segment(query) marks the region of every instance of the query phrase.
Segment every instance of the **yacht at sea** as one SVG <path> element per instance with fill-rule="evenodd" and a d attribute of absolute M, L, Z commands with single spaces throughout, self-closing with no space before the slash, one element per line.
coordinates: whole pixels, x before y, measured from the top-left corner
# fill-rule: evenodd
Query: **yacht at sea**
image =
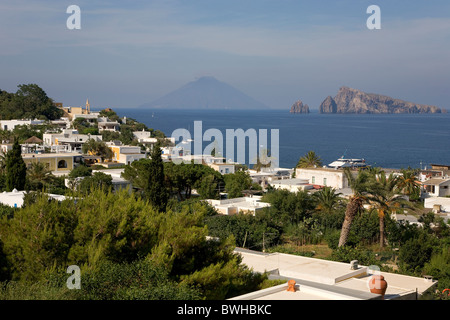
<path fill-rule="evenodd" d="M 367 162 L 366 164 L 365 159 L 353 159 L 341 157 L 335 161 L 327 165 L 329 166 L 326 167 L 338 169 L 339 168 L 347 168 L 345 167 L 354 168 L 364 168 L 368 167 Z"/>

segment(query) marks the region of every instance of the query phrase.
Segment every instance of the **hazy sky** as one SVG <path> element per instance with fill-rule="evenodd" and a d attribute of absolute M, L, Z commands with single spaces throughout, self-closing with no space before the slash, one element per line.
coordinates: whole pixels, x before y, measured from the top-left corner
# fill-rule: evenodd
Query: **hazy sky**
<path fill-rule="evenodd" d="M 431 104 L 450 109 L 450 0 L 415 1 L 389 0 L 315 0 L 225 0 L 92 1 L 0 0 L 0 88 L 15 93 L 18 84 L 36 83 L 42 87 L 50 97 L 66 106 L 81 106 L 89 98 L 92 108 L 115 107 L 135 107 L 154 100 L 201 76 L 210 75 L 233 86 L 271 107 L 288 109 L 299 98 L 315 110 L 328 95 L 334 95 L 342 85 L 423 104 Z M 381 30 L 369 30 L 366 25 L 368 5 L 377 4 L 381 9 Z M 69 30 L 65 23 L 70 16 L 65 9 L 73 3 L 81 8 L 81 30 Z"/>

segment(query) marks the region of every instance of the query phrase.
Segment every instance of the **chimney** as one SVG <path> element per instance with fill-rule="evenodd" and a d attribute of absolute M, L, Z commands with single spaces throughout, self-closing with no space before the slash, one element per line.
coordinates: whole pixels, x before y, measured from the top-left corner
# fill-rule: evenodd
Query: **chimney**
<path fill-rule="evenodd" d="M 352 260 L 350 263 L 350 269 L 353 270 L 357 270 L 358 268 L 358 260 Z"/>

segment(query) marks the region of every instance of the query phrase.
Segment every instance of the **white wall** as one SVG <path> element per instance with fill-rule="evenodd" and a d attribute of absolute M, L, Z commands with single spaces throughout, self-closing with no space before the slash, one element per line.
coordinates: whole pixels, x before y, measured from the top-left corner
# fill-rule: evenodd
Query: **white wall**
<path fill-rule="evenodd" d="M 445 212 L 450 213 L 450 198 L 444 197 L 432 197 L 428 198 L 425 198 L 424 205 L 425 208 L 433 209 L 434 207 L 434 205 L 440 205 L 441 207 L 441 212 Z"/>
<path fill-rule="evenodd" d="M 342 170 L 324 169 L 312 169 L 296 168 L 296 178 L 301 179 L 307 179 L 309 182 L 311 184 L 323 186 L 328 186 L 337 189 L 342 189 L 348 187 L 348 182 L 343 171 Z"/>

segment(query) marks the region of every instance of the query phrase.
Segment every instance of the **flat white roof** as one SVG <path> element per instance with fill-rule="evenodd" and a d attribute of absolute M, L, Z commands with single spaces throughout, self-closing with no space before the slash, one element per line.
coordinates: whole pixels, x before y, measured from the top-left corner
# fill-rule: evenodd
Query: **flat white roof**
<path fill-rule="evenodd" d="M 13 191 L 9 192 L 3 191 L 5 192 L 0 193 L 0 203 L 7 205 L 11 207 L 22 207 L 24 200 L 24 194 L 28 192 L 24 191 L 19 191 L 15 189 Z M 62 201 L 66 199 L 67 198 L 63 195 L 51 194 L 47 194 L 49 198 L 56 199 L 54 200 Z"/>
<path fill-rule="evenodd" d="M 388 284 L 385 299 L 394 299 L 411 295 L 415 297 L 416 293 L 421 294 L 436 285 L 437 281 L 391 273 L 375 271 L 372 267 L 358 265 L 354 271 L 349 263 L 345 263 L 281 253 L 265 253 L 236 248 L 235 252 L 239 253 L 242 257 L 242 262 L 254 271 L 261 273 L 267 272 L 274 278 L 287 280 L 292 279 L 296 281 L 300 289 L 296 294 L 283 290 L 262 292 L 258 291 L 234 298 L 235 299 L 269 299 L 274 300 L 278 299 L 301 300 L 313 299 L 317 300 L 338 299 L 377 299 L 381 297 L 371 293 L 368 286 L 368 280 L 374 272 L 383 275 Z"/>
<path fill-rule="evenodd" d="M 309 180 L 308 179 L 294 178 L 293 179 L 289 179 L 275 180 L 270 182 L 270 184 L 285 185 L 302 185 L 309 184 Z"/>
<path fill-rule="evenodd" d="M 25 158 L 45 158 L 64 157 L 69 157 L 82 156 L 82 154 L 80 153 L 68 152 L 66 153 L 35 153 L 23 154 L 21 155 Z"/>

